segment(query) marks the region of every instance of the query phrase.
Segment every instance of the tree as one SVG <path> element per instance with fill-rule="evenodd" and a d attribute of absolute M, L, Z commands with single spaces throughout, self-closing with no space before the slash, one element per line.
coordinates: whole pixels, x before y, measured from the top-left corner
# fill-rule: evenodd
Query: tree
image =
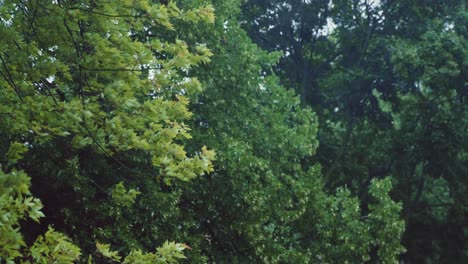
<path fill-rule="evenodd" d="M 391 200 L 388 194 L 392 185 L 390 179 L 372 180 L 369 190 L 369 203 L 361 207 L 358 199 L 343 187 L 328 192 L 324 189 L 319 165 L 311 161 L 317 146 L 317 117 L 309 108 L 301 106 L 299 98 L 281 86 L 271 70 L 278 59 L 278 54 L 265 52 L 252 43 L 239 25 L 240 1 L 212 1 L 218 20 L 204 28 L 192 22 L 213 22 L 214 10 L 203 1 L 180 1 L 176 6 L 173 2 L 150 4 L 145 1 L 125 1 L 120 5 L 90 1 L 25 2 L 4 1 L 2 33 L 7 37 L 0 42 L 3 64 L 1 86 L 6 88 L 0 98 L 5 118 L 1 120 L 4 164 L 1 182 L 9 192 L 1 199 L 16 200 L 20 209 L 1 207 L 18 213 L 9 230 L 19 237 L 19 219 L 39 218 L 40 203 L 19 190 L 8 180 L 20 174 L 23 181 L 19 186 L 27 186 L 27 174 L 31 176 L 31 190 L 44 204 L 45 221 L 38 225 L 23 221 L 21 228 L 25 241 L 1 257 L 16 260 L 56 260 L 59 256 L 70 262 L 82 255 L 91 256 L 92 260 L 131 263 L 138 260 L 144 263 L 174 262 L 183 257 L 182 250 L 192 248 L 185 255 L 192 262 L 266 262 L 270 263 L 357 262 L 371 261 L 394 262 L 403 250 L 400 240 L 404 225 L 399 216 L 401 205 Z M 57 243 L 64 252 L 46 255 Z M 214 153 L 206 148 L 205 144 L 217 150 L 217 160 L 214 164 Z M 62 232 L 46 231 L 48 224 Z M 187 244 L 163 243 L 167 240 L 179 241 Z M 188 111 L 189 97 L 194 109 Z M 71 242 L 78 244 L 81 252 Z"/>
<path fill-rule="evenodd" d="M 0 92 L 1 116 L 0 121 L 2 146 L 1 199 L 2 223 L 0 231 L 0 259 L 11 262 L 17 260 L 40 262 L 56 261 L 70 263 L 79 257 L 80 251 L 69 239 L 51 229 L 29 248 L 25 248 L 48 223 L 78 239 L 78 244 L 88 247 L 97 241 L 112 242 L 104 231 L 111 223 L 92 222 L 89 229 L 73 225 L 89 212 L 102 210 L 94 221 L 118 217 L 122 209 L 133 204 L 140 191 L 126 187 L 120 183 L 123 172 L 116 175 L 99 175 L 102 169 L 124 170 L 128 178 L 142 177 L 137 169 L 128 167 L 118 156 L 136 153 L 148 160 L 153 167 L 151 174 L 144 177 L 161 178 L 168 183 L 174 179 L 187 181 L 201 174 L 211 172 L 214 153 L 204 148 L 190 158 L 184 150 L 184 141 L 190 137 L 189 128 L 184 123 L 191 115 L 187 108 L 188 100 L 184 95 L 201 89 L 198 80 L 183 73 L 185 68 L 209 61 L 210 52 L 202 46 L 189 47 L 181 40 L 162 42 L 158 36 L 149 37 L 142 41 L 137 40 L 135 35 L 149 25 L 156 24 L 167 30 L 175 30 L 172 21 L 181 20 L 191 23 L 213 22 L 212 9 L 208 6 L 182 12 L 173 3 L 166 5 L 150 4 L 146 1 L 126 1 L 116 4 L 91 1 L 2 1 L 0 10 L 1 24 L 0 57 L 1 65 Z M 137 254 L 145 261 L 184 257 L 180 253 L 184 248 L 177 244 L 166 243 L 155 255 L 145 255 L 140 251 L 131 251 L 127 259 L 134 259 Z M 44 200 L 49 218 L 39 226 L 29 223 L 23 226 L 25 241 L 20 232 L 19 221 L 28 217 L 36 221 L 43 216 L 39 200 L 29 195 L 29 178 L 26 173 L 31 176 L 33 193 Z M 106 257 L 110 254 L 105 245 L 99 251 Z M 48 248 L 57 246 L 63 250 L 50 252 Z M 85 164 L 88 158 L 93 158 L 95 163 Z M 117 230 L 121 237 L 128 230 Z M 101 168 L 89 167 L 100 163 Z"/>
<path fill-rule="evenodd" d="M 319 166 L 309 162 L 318 144 L 315 135 L 317 131 L 317 117 L 309 109 L 301 107 L 299 98 L 279 84 L 277 78 L 268 74 L 278 58 L 276 53 L 271 54 L 264 52 L 251 42 L 244 31 L 238 25 L 239 3 L 218 1 L 213 1 L 217 19 L 213 28 L 188 28 L 185 35 L 188 42 L 203 38 L 214 54 L 210 64 L 194 70 L 206 89 L 197 99 L 194 108 L 193 136 L 198 148 L 203 142 L 217 150 L 216 169 L 214 173 L 196 180 L 191 188 L 184 192 L 182 206 L 199 221 L 193 231 L 206 238 L 201 246 L 212 261 L 231 262 L 292 262 L 305 263 L 321 261 L 337 262 L 352 261 L 359 262 L 369 258 L 374 247 L 379 249 L 380 261 L 392 262 L 402 250 L 399 241 L 403 226 L 399 220 L 398 205 L 390 200 L 386 194 L 390 182 L 382 183 L 375 182 L 376 190 L 372 195 L 377 195 L 373 203 L 382 209 L 387 208 L 388 215 L 384 216 L 373 208 L 371 213 L 360 210 L 358 201 L 344 189 L 340 189 L 336 195 L 327 194 L 323 189 Z M 383 232 L 377 235 L 377 229 Z"/>
<path fill-rule="evenodd" d="M 344 1 L 336 0 L 325 6 L 319 1 L 277 1 L 271 4 L 264 1 L 252 1 L 244 7 L 245 20 L 254 21 L 256 26 L 245 25 L 253 39 L 268 50 L 282 51 L 284 55 L 276 71 L 282 78 L 282 82 L 301 92 L 303 102 L 316 110 L 321 126 L 318 135 L 320 143 L 316 158 L 324 167 L 324 180 L 328 190 L 346 184 L 365 206 L 368 200 L 367 192 L 370 180 L 391 175 L 397 184 L 392 196 L 403 202 L 406 225 L 404 244 L 408 249 L 404 259 L 409 262 L 463 262 L 466 258 L 466 237 L 464 233 L 462 215 L 466 214 L 465 178 L 460 177 L 466 170 L 466 73 L 466 31 L 466 9 L 463 1 L 378 1 Z M 303 40 L 301 32 L 308 32 L 313 45 Z M 321 19 L 312 25 L 306 22 L 310 17 Z M 303 6 L 302 10 L 311 10 L 307 14 L 289 6 Z M 307 76 L 308 81 L 304 83 L 297 73 Z"/>
<path fill-rule="evenodd" d="M 327 39 L 326 35 L 331 26 L 330 21 L 331 6 L 329 0 L 311 1 L 296 0 L 290 1 L 249 1 L 243 6 L 242 15 L 243 26 L 248 32 L 253 41 L 268 51 L 281 51 L 283 55 L 276 68 L 276 72 L 281 78 L 282 83 L 286 86 L 295 89 L 304 103 L 312 101 L 317 102 L 321 100 L 321 94 L 317 87 L 316 80 L 328 66 L 335 56 L 334 43 Z"/>

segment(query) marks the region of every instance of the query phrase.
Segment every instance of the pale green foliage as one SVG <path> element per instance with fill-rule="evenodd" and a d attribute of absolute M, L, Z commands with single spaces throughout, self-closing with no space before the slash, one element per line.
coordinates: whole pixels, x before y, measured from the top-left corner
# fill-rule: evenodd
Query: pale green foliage
<path fill-rule="evenodd" d="M 339 188 L 335 196 L 328 196 L 321 194 L 315 199 L 324 201 L 316 203 L 317 210 L 316 215 L 310 215 L 310 218 L 319 221 L 316 228 L 318 233 L 317 240 L 312 242 L 312 247 L 316 261 L 331 263 L 362 263 L 368 261 L 373 261 L 371 248 L 375 250 L 381 263 L 398 263 L 398 256 L 406 250 L 399 243 L 404 230 L 404 222 L 399 218 L 402 205 L 391 200 L 388 193 L 391 188 L 390 177 L 382 180 L 372 180 L 369 192 L 372 199 L 368 207 L 368 212 L 363 212 L 358 198 L 352 196 L 349 190 L 344 188 Z"/>
<path fill-rule="evenodd" d="M 0 50 L 5 78 L 0 79 L 0 86 L 6 87 L 0 91 L 0 112 L 11 114 L 11 118 L 1 118 L 0 123 L 7 133 L 16 134 L 27 133 L 40 143 L 48 141 L 55 137 L 69 137 L 74 150 L 92 145 L 97 151 L 107 155 L 132 149 L 145 151 L 153 156 L 153 163 L 170 177 L 188 180 L 203 173 L 212 171 L 211 163 L 204 152 L 193 158 L 187 157 L 182 145 L 175 142 L 189 137 L 189 129 L 183 122 L 192 115 L 187 109 L 188 99 L 183 95 L 200 90 L 200 81 L 184 74 L 180 71 L 209 61 L 210 51 L 202 46 L 196 46 L 193 53 L 185 42 L 177 40 L 172 43 L 153 38 L 143 42 L 133 40 L 132 32 L 142 30 L 146 23 L 157 23 L 167 28 L 173 28 L 172 19 L 190 20 L 174 5 L 149 5 L 147 1 L 124 1 L 117 3 L 100 3 L 94 7 L 85 1 L 80 3 L 41 3 L 35 14 L 36 23 L 41 27 L 24 28 L 21 23 L 26 18 L 21 12 L 11 17 L 11 23 L 1 23 L 0 28 Z M 26 4 L 15 1 L 5 1 L 0 17 L 7 17 L 16 8 L 23 10 L 35 9 L 35 1 Z M 200 20 L 212 21 L 212 8 L 208 6 L 190 11 L 193 22 Z M 167 93 L 176 95 L 174 101 L 166 98 Z M 154 57 L 154 52 L 160 53 L 162 57 Z M 33 30 L 34 38 L 28 37 Z"/>
<path fill-rule="evenodd" d="M 168 5 L 152 4 L 145 0 L 112 2 L 92 1 L 30 1 L 4 0 L 0 6 L 0 125 L 3 140 L 10 144 L 5 157 L 5 167 L 1 167 L 0 176 L 0 262 L 24 261 L 31 257 L 34 263 L 72 263 L 80 257 L 80 250 L 66 236 L 51 229 L 38 238 L 30 248 L 24 243 L 19 226 L 19 221 L 29 218 L 36 221 L 43 216 L 41 202 L 29 194 L 30 178 L 23 172 L 13 170 L 22 168 L 19 161 L 28 149 L 32 149 L 30 155 L 34 157 L 34 150 L 58 140 L 65 142 L 66 150 L 73 153 L 86 148 L 109 157 L 132 150 L 144 153 L 152 157 L 155 175 L 165 176 L 165 180 L 178 179 L 186 181 L 213 170 L 214 152 L 204 147 L 192 156 L 185 152 L 183 142 L 191 137 L 189 133 L 190 129 L 184 122 L 192 116 L 187 107 L 189 103 L 186 95 L 201 91 L 201 82 L 185 73 L 190 68 L 210 61 L 211 52 L 201 43 L 190 47 L 183 40 L 163 41 L 157 36 L 149 36 L 139 42 L 135 35 L 144 31 L 150 25 L 157 25 L 161 30 L 175 30 L 174 22 L 181 21 L 194 23 L 201 22 L 214 23 L 213 7 L 208 5 L 187 11 L 181 10 L 172 2 Z M 167 243 L 152 255 L 134 251 L 124 263 L 173 263 L 183 257 L 181 244 Z M 128 190 L 120 182 L 114 188 L 110 196 L 118 206 L 128 207 L 133 204 L 139 192 L 133 189 Z M 109 248 L 101 247 L 101 252 L 110 253 Z M 74 162 L 74 169 L 78 170 L 79 162 Z"/>
<path fill-rule="evenodd" d="M 22 236 L 19 229 L 19 221 L 27 218 L 28 217 L 36 221 L 45 215 L 40 211 L 42 205 L 39 199 L 31 197 L 29 193 L 30 180 L 24 172 L 18 171 L 13 171 L 9 173 L 5 173 L 0 169 L 0 260 L 11 261 L 21 255 L 21 248 L 25 246 Z"/>
<path fill-rule="evenodd" d="M 34 263 L 46 264 L 53 263 L 67 264 L 76 262 L 81 254 L 80 249 L 71 242 L 69 238 L 51 228 L 50 227 L 44 236 L 39 236 L 35 243 L 30 247 L 30 253 Z"/>
<path fill-rule="evenodd" d="M 120 261 L 121 259 L 121 258 L 118 253 L 118 252 L 110 250 L 110 246 L 111 245 L 107 244 L 96 243 L 96 247 L 98 252 L 103 256 L 114 261 Z"/>
<path fill-rule="evenodd" d="M 165 242 L 162 247 L 158 247 L 156 256 L 157 255 L 158 259 L 156 259 L 156 263 L 177 263 L 178 258 L 179 259 L 183 259 L 185 258 L 183 254 L 182 255 L 182 251 L 188 247 L 183 244 L 171 242 Z"/>
<path fill-rule="evenodd" d="M 45 215 L 40 211 L 42 205 L 38 198 L 29 197 L 29 190 L 30 180 L 24 172 L 12 172 L 8 174 L 0 171 L 0 206 L 0 261 L 5 261 L 12 264 L 15 259 L 22 257 L 26 246 L 19 231 L 19 221 L 28 217 L 36 221 Z M 39 236 L 35 242 L 29 249 L 28 255 L 32 258 L 33 263 L 61 263 L 59 264 L 73 263 L 78 260 L 81 254 L 80 249 L 72 243 L 68 237 L 60 233 L 49 227 L 49 229 L 43 236 Z M 123 263 L 177 263 L 177 260 L 185 258 L 182 251 L 188 247 L 183 244 L 171 242 L 166 242 L 154 253 L 143 253 L 139 250 L 134 250 L 124 259 Z M 100 254 L 115 261 L 120 261 L 121 258 L 116 251 L 110 251 L 110 245 L 97 243 L 97 249 Z M 116 189 L 124 196 L 132 196 L 125 198 L 124 207 L 133 198 L 135 192 L 126 191 L 122 184 L 117 184 Z"/>
<path fill-rule="evenodd" d="M 41 212 L 42 205 L 39 199 L 30 196 L 29 190 L 30 180 L 28 176 L 23 172 L 14 171 L 10 173 L 6 173 L 0 171 L 0 238 L 0 261 L 5 261 L 10 264 L 19 257 L 22 257 L 24 252 L 27 248 L 23 240 L 19 227 L 19 222 L 28 218 L 37 221 L 45 215 Z M 33 263 L 72 263 L 80 257 L 80 252 L 79 248 L 72 244 L 70 240 L 64 235 L 50 228 L 44 236 L 40 236 L 30 248 L 27 254 L 34 260 Z"/>
<path fill-rule="evenodd" d="M 349 190 L 343 188 L 339 188 L 335 196 L 329 197 L 327 205 L 330 215 L 324 219 L 329 223 L 324 228 L 319 230 L 326 239 L 324 245 L 324 249 L 325 256 L 322 257 L 327 260 L 332 260 L 332 262 L 348 262 L 351 260 L 368 261 L 370 258 L 368 250 L 370 237 L 368 231 L 369 225 L 361 220 L 361 210 L 358 198 L 352 197 Z"/>
<path fill-rule="evenodd" d="M 140 250 L 134 250 L 130 252 L 128 256 L 125 257 L 122 263 L 125 264 L 151 264 L 178 263 L 178 261 L 186 258 L 182 252 L 187 246 L 183 244 L 172 242 L 165 242 L 162 246 L 156 249 L 156 253 L 144 253 Z M 99 253 L 105 257 L 114 261 L 120 262 L 121 258 L 118 252 L 110 250 L 110 245 L 97 243 L 97 249 Z"/>
<path fill-rule="evenodd" d="M 371 232 L 373 236 L 372 244 L 377 247 L 377 252 L 380 258 L 383 263 L 398 263 L 398 256 L 405 252 L 405 248 L 400 244 L 401 237 L 394 235 L 397 234 L 402 234 L 405 228 L 405 224 L 403 220 L 399 219 L 399 213 L 402 209 L 402 204 L 393 201 L 388 194 L 392 187 L 391 178 L 388 177 L 382 180 L 373 179 L 370 186 L 369 193 L 376 201 L 369 205 L 370 212 L 369 215 L 369 220 L 372 224 Z"/>
<path fill-rule="evenodd" d="M 401 119 L 400 114 L 393 111 L 392 110 L 392 106 L 391 102 L 385 101 L 382 97 L 382 93 L 377 90 L 378 89 L 373 89 L 372 92 L 373 95 L 377 101 L 380 109 L 383 113 L 385 113 L 389 114 L 392 118 L 392 123 L 393 127 L 397 130 L 401 130 Z"/>
<path fill-rule="evenodd" d="M 116 204 L 122 206 L 129 207 L 134 203 L 136 198 L 141 192 L 138 191 L 134 189 L 131 189 L 127 190 L 123 184 L 122 182 L 121 182 L 114 186 L 114 187 L 112 191 L 112 197 L 113 199 Z"/>
<path fill-rule="evenodd" d="M 26 146 L 23 144 L 16 142 L 12 142 L 12 143 L 10 146 L 6 155 L 6 157 L 11 165 L 12 164 L 16 163 L 19 159 L 21 159 L 23 154 L 28 150 Z"/>

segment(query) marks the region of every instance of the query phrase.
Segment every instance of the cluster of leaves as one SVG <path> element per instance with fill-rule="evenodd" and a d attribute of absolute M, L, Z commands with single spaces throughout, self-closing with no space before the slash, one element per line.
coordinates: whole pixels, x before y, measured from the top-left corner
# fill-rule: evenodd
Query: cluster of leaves
<path fill-rule="evenodd" d="M 97 243 L 96 245 L 98 253 L 106 259 L 120 263 L 124 264 L 137 263 L 143 263 L 141 264 L 150 263 L 162 264 L 167 263 L 177 263 L 181 260 L 187 258 L 183 255 L 182 251 L 190 247 L 186 246 L 188 245 L 178 243 L 170 242 L 165 242 L 161 247 L 156 250 L 156 253 L 144 253 L 140 250 L 134 250 L 129 253 L 122 261 L 122 258 L 118 252 L 110 250 L 110 245 Z"/>
<path fill-rule="evenodd" d="M 14 171 L 10 173 L 5 173 L 0 170 L 0 189 L 1 193 L 0 200 L 0 212 L 2 216 L 0 221 L 1 238 L 0 236 L 1 253 L 2 259 L 11 260 L 21 255 L 20 248 L 25 245 L 21 234 L 18 228 L 20 220 L 28 217 L 36 221 L 45 215 L 40 211 L 43 206 L 39 199 L 30 196 L 29 191 L 30 180 L 24 172 L 20 172 Z"/>

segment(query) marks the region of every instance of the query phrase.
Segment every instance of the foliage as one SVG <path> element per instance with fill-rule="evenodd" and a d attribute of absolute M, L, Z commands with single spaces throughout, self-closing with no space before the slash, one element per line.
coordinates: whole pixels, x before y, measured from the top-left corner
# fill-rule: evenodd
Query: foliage
<path fill-rule="evenodd" d="M 189 102 L 186 95 L 200 90 L 200 81 L 182 72 L 186 68 L 208 62 L 211 54 L 203 45 L 189 47 L 186 43 L 178 39 L 163 42 L 161 37 L 151 35 L 139 42 L 134 35 L 149 25 L 157 25 L 165 30 L 175 30 L 174 21 L 178 20 L 190 23 L 213 23 L 214 15 L 211 6 L 202 6 L 185 12 L 172 3 L 168 5 L 151 4 L 146 1 L 122 1 L 118 4 L 89 1 L 7 1 L 1 1 L 0 14 L 0 56 L 1 62 L 0 121 L 2 146 L 1 199 L 2 224 L 0 238 L 1 251 L 0 259 L 8 261 L 22 260 L 37 263 L 72 263 L 80 257 L 80 250 L 64 235 L 51 228 L 28 248 L 20 233 L 20 221 L 29 218 L 36 221 L 43 216 L 41 202 L 29 194 L 30 180 L 26 173 L 15 169 L 24 169 L 32 178 L 34 191 L 45 200 L 52 218 L 67 218 L 60 214 L 71 211 L 72 207 L 53 210 L 63 193 L 55 193 L 56 188 L 72 186 L 81 199 L 93 199 L 97 193 L 85 185 L 91 184 L 106 194 L 105 203 L 118 208 L 131 206 L 140 192 L 135 189 L 126 189 L 123 184 L 111 176 L 106 179 L 105 189 L 95 179 L 83 173 L 86 168 L 82 159 L 85 152 L 101 161 L 108 159 L 125 166 L 115 157 L 131 151 L 142 153 L 151 159 L 153 180 L 161 176 L 168 184 L 174 179 L 188 181 L 198 175 L 211 172 L 214 153 L 205 147 L 190 157 L 184 150 L 184 141 L 190 138 L 189 129 L 184 122 L 192 115 L 187 108 Z M 153 255 L 152 260 L 171 263 L 182 257 L 180 244 L 166 243 Z M 138 250 L 127 257 L 133 260 L 149 258 Z M 26 240 L 31 242 L 36 232 L 27 232 Z M 79 243 L 86 244 L 99 237 L 94 235 Z M 26 231 L 32 223 L 27 222 Z M 82 216 L 72 215 L 80 220 Z M 58 223 L 60 229 L 67 229 Z M 66 180 L 67 175 L 75 176 Z M 83 238 L 73 233 L 73 237 Z"/>
<path fill-rule="evenodd" d="M 388 249 L 386 257 L 393 260 L 403 251 L 398 242 L 403 229 L 398 211 L 391 211 L 392 217 L 385 225 L 395 225 L 396 229 L 384 229 L 394 236 L 390 239 L 367 231 L 382 228 L 382 222 L 364 220 L 369 212 L 361 210 L 358 200 L 350 195 L 329 195 L 323 189 L 319 166 L 310 162 L 319 142 L 315 136 L 318 129 L 317 116 L 308 109 L 301 107 L 299 98 L 293 92 L 280 86 L 277 77 L 268 74 L 278 59 L 278 53 L 265 53 L 252 43 L 236 21 L 239 10 L 235 2 L 213 1 L 218 18 L 213 28 L 199 29 L 188 29 L 187 40 L 196 41 L 203 37 L 214 54 L 209 65 L 193 70 L 207 89 L 198 98 L 194 106 L 193 136 L 196 148 L 205 143 L 217 150 L 216 172 L 194 181 L 192 188 L 184 191 L 181 202 L 183 207 L 198 223 L 192 232 L 197 232 L 205 238 L 200 245 L 212 261 L 232 263 L 246 262 L 273 263 L 295 262 L 300 263 L 312 263 L 321 261 L 338 262 L 361 262 L 369 258 L 374 247 Z M 344 233 L 353 238 L 346 242 L 337 238 Z M 380 201 L 390 208 L 393 201 L 383 199 Z M 335 211 L 329 210 L 332 203 L 341 204 Z M 340 220 L 335 220 L 336 216 L 344 214 Z M 384 194 L 388 192 L 380 188 Z"/>
<path fill-rule="evenodd" d="M 345 184 L 358 196 L 365 208 L 371 199 L 367 191 L 372 180 L 391 175 L 396 186 L 391 196 L 402 202 L 406 228 L 403 243 L 408 250 L 403 259 L 409 263 L 467 262 L 466 248 L 467 240 L 465 224 L 466 206 L 466 158 L 467 110 L 466 105 L 466 4 L 462 1 L 436 1 L 426 2 L 409 0 L 387 1 L 342 1 L 257 1 L 247 2 L 243 9 L 243 20 L 252 22 L 243 25 L 256 43 L 270 51 L 280 51 L 284 54 L 274 71 L 281 77 L 281 82 L 298 91 L 304 105 L 310 105 L 317 113 L 321 127 L 318 133 L 320 143 L 315 160 L 323 165 L 326 188 L 332 190 Z"/>
<path fill-rule="evenodd" d="M 404 248 L 400 243 L 400 239 L 394 236 L 395 233 L 402 233 L 405 227 L 404 222 L 397 216 L 402 209 L 402 204 L 393 202 L 390 198 L 388 194 L 392 188 L 392 184 L 389 177 L 382 180 L 373 179 L 370 186 L 369 191 L 371 197 L 378 201 L 374 204 L 370 204 L 369 207 L 370 212 L 369 215 L 369 221 L 375 222 L 372 232 L 375 239 L 372 241 L 375 246 L 385 241 L 386 245 L 378 248 L 377 253 L 383 263 L 388 263 L 395 262 L 399 254 L 405 252 Z"/>
<path fill-rule="evenodd" d="M 4 260 L 11 263 L 16 257 L 22 256 L 21 247 L 26 246 L 19 228 L 19 222 L 27 217 L 29 217 L 35 221 L 37 221 L 45 215 L 41 211 L 42 205 L 39 199 L 32 197 L 29 192 L 30 180 L 24 172 L 18 171 L 13 171 L 9 173 L 6 173 L 0 170 L 0 213 L 2 216 L 0 219 L 0 260 Z"/>
<path fill-rule="evenodd" d="M 280 55 L 264 51 L 254 44 L 240 25 L 241 1 L 158 1 L 121 1 L 117 3 L 95 1 L 22 1 L 4 0 L 0 9 L 1 58 L 0 99 L 0 153 L 2 168 L 0 210 L 13 214 L 0 237 L 15 241 L 2 248 L 0 257 L 13 261 L 36 262 L 69 261 L 144 263 L 209 262 L 232 263 L 256 262 L 265 263 L 364 262 L 395 262 L 404 249 L 399 243 L 404 227 L 399 215 L 402 207 L 389 198 L 390 180 L 371 181 L 367 202 L 363 203 L 346 187 L 324 189 L 320 165 L 312 158 L 318 146 L 318 116 L 291 90 L 285 89 L 273 71 Z M 21 190 L 11 189 L 12 175 L 19 175 Z M 299 57 L 312 54 L 313 46 L 306 46 Z M 326 22 L 321 19 L 308 21 L 309 25 Z M 48 215 L 38 224 L 30 222 L 44 215 Z M 318 8 L 329 10 L 324 0 Z M 328 38 L 319 40 L 328 49 Z M 303 15 L 315 10 L 312 5 Z M 204 145 L 216 149 L 216 155 Z M 325 57 L 311 57 L 322 62 Z"/>
<path fill-rule="evenodd" d="M 32 260 L 36 263 L 73 263 L 79 259 L 80 253 L 80 249 L 76 246 L 71 243 L 68 237 L 62 234 L 57 232 L 50 227 L 44 236 L 39 236 L 35 243 L 30 248 Z"/>
<path fill-rule="evenodd" d="M 138 195 L 142 193 L 134 189 L 126 190 L 122 182 L 119 182 L 114 188 L 112 191 L 112 197 L 114 201 L 118 206 L 122 206 L 129 207 L 134 203 L 137 196 Z"/>
<path fill-rule="evenodd" d="M 159 263 L 157 264 L 166 263 L 178 263 L 178 260 L 187 258 L 183 255 L 182 251 L 188 247 L 183 244 L 171 242 L 165 242 L 161 247 L 157 248 L 156 253 L 144 253 L 140 250 L 134 250 L 130 252 L 128 256 L 125 257 L 122 263 L 124 264 L 135 263 L 142 264 Z M 96 243 L 97 251 L 106 258 L 113 261 L 120 262 L 121 258 L 118 252 L 109 250 L 110 245 L 106 244 L 102 244 Z"/>

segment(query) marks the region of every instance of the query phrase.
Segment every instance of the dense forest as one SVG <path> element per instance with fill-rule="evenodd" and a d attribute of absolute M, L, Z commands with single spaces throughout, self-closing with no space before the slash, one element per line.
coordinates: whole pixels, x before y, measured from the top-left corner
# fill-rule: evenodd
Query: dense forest
<path fill-rule="evenodd" d="M 468 263 L 468 112 L 467 57 L 468 14 L 463 0 L 137 0 L 106 1 L 90 0 L 0 0 L 0 263 Z"/>

